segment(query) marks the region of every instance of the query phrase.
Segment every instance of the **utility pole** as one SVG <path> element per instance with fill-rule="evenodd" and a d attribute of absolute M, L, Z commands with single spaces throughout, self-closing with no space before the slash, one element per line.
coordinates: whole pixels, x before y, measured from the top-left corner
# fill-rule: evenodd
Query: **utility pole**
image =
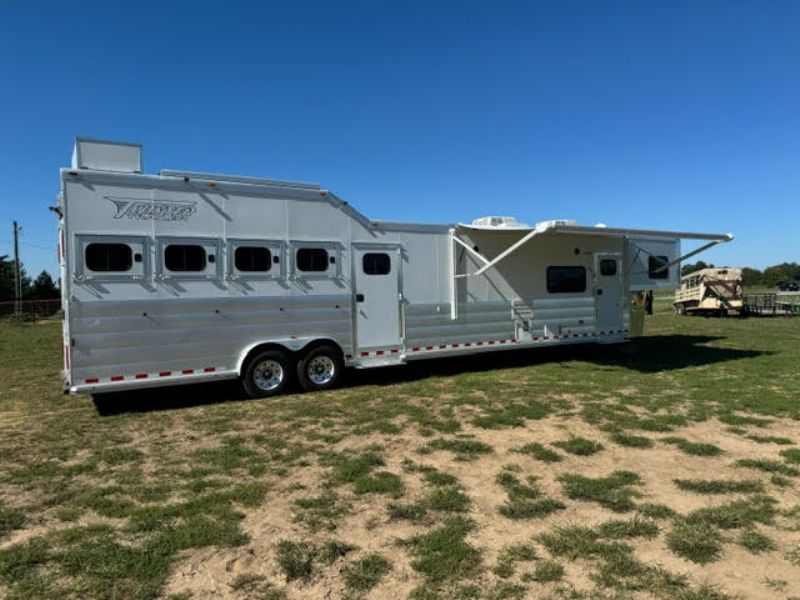
<path fill-rule="evenodd" d="M 21 296 L 22 298 L 21 274 L 19 252 L 18 236 L 21 229 L 16 221 L 13 221 L 13 238 L 14 246 L 15 268 L 15 314 L 20 315 L 22 311 Z"/>

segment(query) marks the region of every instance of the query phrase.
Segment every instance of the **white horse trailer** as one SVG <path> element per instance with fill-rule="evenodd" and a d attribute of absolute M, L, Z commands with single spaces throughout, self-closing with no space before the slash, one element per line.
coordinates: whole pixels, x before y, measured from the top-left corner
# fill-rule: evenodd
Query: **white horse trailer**
<path fill-rule="evenodd" d="M 679 277 L 680 238 L 708 241 L 691 255 L 733 237 L 729 235 L 581 226 L 571 221 L 548 221 L 529 227 L 507 217 L 485 217 L 469 224 L 431 225 L 371 221 L 328 190 L 308 183 L 170 170 L 151 176 L 142 173 L 140 146 L 78 138 L 71 168 L 62 170 L 59 200 L 59 249 L 64 313 L 63 348 L 65 389 L 73 393 L 98 393 L 240 377 L 249 396 L 279 394 L 293 379 L 309 390 L 333 386 L 344 367 L 365 368 L 400 364 L 415 360 L 491 351 L 585 343 L 616 343 L 629 338 L 630 292 L 677 286 Z"/>

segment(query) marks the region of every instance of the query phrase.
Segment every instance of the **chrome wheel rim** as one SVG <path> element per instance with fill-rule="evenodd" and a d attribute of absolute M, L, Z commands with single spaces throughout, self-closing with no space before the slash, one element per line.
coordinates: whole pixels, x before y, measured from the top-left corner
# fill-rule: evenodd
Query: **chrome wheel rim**
<path fill-rule="evenodd" d="M 316 385 L 324 385 L 330 382 L 334 377 L 336 367 L 334 361 L 330 358 L 326 356 L 315 356 L 309 363 L 307 367 L 307 375 L 310 381 Z"/>
<path fill-rule="evenodd" d="M 264 391 L 272 391 L 278 388 L 284 380 L 284 370 L 281 364 L 275 360 L 268 359 L 257 364 L 253 373 L 253 381 L 258 388 Z"/>

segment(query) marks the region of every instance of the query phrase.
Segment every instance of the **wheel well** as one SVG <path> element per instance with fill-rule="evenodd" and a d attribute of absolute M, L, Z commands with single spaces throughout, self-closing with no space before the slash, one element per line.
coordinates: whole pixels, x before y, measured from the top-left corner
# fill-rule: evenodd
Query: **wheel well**
<path fill-rule="evenodd" d="M 240 362 L 238 371 L 240 375 L 244 372 L 248 363 L 256 354 L 268 350 L 278 350 L 284 353 L 290 358 L 304 354 L 317 347 L 324 345 L 328 345 L 334 347 L 339 353 L 342 360 L 344 359 L 344 352 L 338 343 L 331 339 L 325 338 L 320 338 L 310 342 L 298 350 L 294 351 L 283 345 L 278 343 L 270 342 L 259 344 L 248 350 L 244 357 Z"/>
<path fill-rule="evenodd" d="M 295 353 L 287 347 L 277 343 L 262 343 L 251 348 L 240 362 L 238 371 L 240 375 L 245 371 L 250 360 L 259 353 L 269 350 L 277 350 L 282 352 L 291 357 Z"/>
<path fill-rule="evenodd" d="M 340 359 L 344 360 L 344 353 L 342 349 L 338 343 L 331 339 L 322 338 L 314 340 L 306 345 L 300 350 L 297 352 L 300 354 L 304 354 L 320 346 L 330 346 L 336 349 L 339 354 Z"/>

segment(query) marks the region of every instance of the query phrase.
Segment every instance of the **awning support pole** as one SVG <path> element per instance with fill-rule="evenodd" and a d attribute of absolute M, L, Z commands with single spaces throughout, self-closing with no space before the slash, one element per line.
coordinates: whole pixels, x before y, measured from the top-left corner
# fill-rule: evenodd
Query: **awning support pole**
<path fill-rule="evenodd" d="M 703 252 L 708 249 L 718 244 L 724 240 L 714 240 L 704 245 L 697 249 L 661 266 L 653 270 L 653 273 L 657 273 L 667 269 L 671 266 L 679 263 L 684 260 Z"/>
<path fill-rule="evenodd" d="M 494 259 L 488 262 L 474 273 L 472 275 L 476 276 L 480 275 L 497 264 L 502 260 L 525 244 L 532 238 L 546 230 L 542 230 L 534 229 L 520 239 L 494 258 Z"/>

